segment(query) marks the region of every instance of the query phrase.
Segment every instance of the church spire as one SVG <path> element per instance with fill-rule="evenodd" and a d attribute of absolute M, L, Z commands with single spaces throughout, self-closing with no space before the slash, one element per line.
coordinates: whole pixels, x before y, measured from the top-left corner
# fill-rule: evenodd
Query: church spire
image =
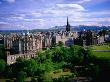
<path fill-rule="evenodd" d="M 67 18 L 67 26 L 69 24 L 68 19 L 68 15 Z"/>
<path fill-rule="evenodd" d="M 66 29 L 67 32 L 70 31 L 70 25 L 68 20 L 68 16 L 67 18 L 67 22 Z"/>

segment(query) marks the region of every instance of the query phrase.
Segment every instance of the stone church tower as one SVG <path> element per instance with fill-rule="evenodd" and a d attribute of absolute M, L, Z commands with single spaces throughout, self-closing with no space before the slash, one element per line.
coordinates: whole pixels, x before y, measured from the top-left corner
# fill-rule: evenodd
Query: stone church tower
<path fill-rule="evenodd" d="M 68 20 L 68 16 L 67 19 L 66 31 L 69 32 L 70 31 L 70 27 L 71 27 Z"/>

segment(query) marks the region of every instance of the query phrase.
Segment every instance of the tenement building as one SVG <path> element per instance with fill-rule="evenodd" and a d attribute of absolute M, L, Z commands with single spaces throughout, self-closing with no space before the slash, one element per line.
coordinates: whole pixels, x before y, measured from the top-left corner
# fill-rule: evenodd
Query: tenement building
<path fill-rule="evenodd" d="M 41 50 L 45 48 L 49 48 L 54 46 L 52 45 L 55 45 L 59 43 L 60 41 L 64 43 L 65 46 L 68 46 L 72 44 L 76 44 L 84 46 L 85 45 L 91 45 L 104 43 L 104 37 L 102 36 L 100 36 L 94 31 L 87 30 L 87 31 L 73 32 L 71 31 L 71 27 L 68 20 L 68 16 L 67 18 L 67 24 L 65 28 L 65 31 L 51 32 L 45 32 L 29 33 L 30 32 L 22 33 L 12 33 L 5 35 L 0 34 L 0 44 L 3 44 L 5 48 L 6 52 L 6 58 L 7 64 L 10 64 L 8 65 L 15 63 L 17 58 L 21 57 L 24 58 L 28 59 L 30 58 L 34 58 L 36 55 L 37 57 L 36 53 Z"/>
<path fill-rule="evenodd" d="M 68 20 L 68 16 L 67 19 L 67 23 L 65 31 L 51 32 L 45 32 L 29 33 L 30 32 L 18 34 L 19 33 L 11 33 L 7 35 L 0 35 L 0 43 L 4 45 L 6 52 L 6 56 L 7 56 L 6 58 L 7 64 L 12 64 L 16 62 L 16 59 L 20 57 L 29 59 L 30 58 L 34 58 L 36 55 L 37 57 L 36 52 L 38 52 L 40 50 L 42 50 L 44 48 L 49 48 L 53 46 L 53 44 L 58 44 L 59 42 L 60 41 L 64 43 L 66 47 L 67 46 L 70 46 L 68 45 L 74 44 L 74 38 L 75 40 L 78 36 L 77 37 L 77 32 L 71 32 L 71 27 Z"/>
<path fill-rule="evenodd" d="M 9 35 L 5 35 L 4 38 L 4 46 L 6 50 L 7 59 L 7 63 L 10 64 L 14 63 L 16 60 L 16 58 L 22 57 L 25 58 L 30 58 L 35 57 L 35 56 L 36 51 L 38 51 L 42 49 L 42 38 L 41 34 L 33 34 L 29 33 L 25 34 L 20 34 L 12 33 Z"/>
<path fill-rule="evenodd" d="M 78 33 L 78 38 L 76 38 L 74 42 L 76 42 L 74 43 L 82 46 L 86 46 L 84 45 L 88 46 L 91 45 L 101 44 L 105 42 L 104 40 L 104 36 L 102 36 L 98 35 L 95 31 L 87 30 L 83 30 L 79 32 Z"/>
<path fill-rule="evenodd" d="M 75 40 L 78 36 L 77 32 L 71 32 L 71 27 L 68 20 L 68 16 L 67 19 L 67 23 L 65 31 L 60 31 L 56 33 L 53 33 L 53 39 L 54 41 L 52 42 L 58 44 L 59 42 L 60 41 L 64 43 L 66 47 L 67 46 L 70 46 L 68 45 L 74 44 L 74 38 Z"/>

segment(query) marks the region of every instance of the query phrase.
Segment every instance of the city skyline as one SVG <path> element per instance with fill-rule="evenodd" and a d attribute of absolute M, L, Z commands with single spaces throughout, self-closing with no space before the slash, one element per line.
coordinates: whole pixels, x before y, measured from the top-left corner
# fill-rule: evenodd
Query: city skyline
<path fill-rule="evenodd" d="M 26 29 L 41 29 L 50 28 L 55 26 L 66 25 L 66 21 L 67 15 L 69 18 L 69 23 L 72 25 L 110 25 L 110 4 L 109 6 L 110 1 L 108 0 L 96 0 L 98 1 L 92 0 L 53 0 L 55 1 L 51 0 L 0 0 L 0 30 L 9 30 Z"/>

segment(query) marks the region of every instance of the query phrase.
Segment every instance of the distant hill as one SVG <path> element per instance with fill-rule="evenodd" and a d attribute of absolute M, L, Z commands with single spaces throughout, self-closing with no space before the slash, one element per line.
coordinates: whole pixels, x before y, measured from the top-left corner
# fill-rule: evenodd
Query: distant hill
<path fill-rule="evenodd" d="M 99 30 L 106 29 L 110 29 L 110 26 L 90 26 L 80 25 L 78 26 L 71 26 L 71 31 L 80 31 L 85 29 L 86 30 Z M 56 26 L 52 28 L 49 29 L 54 30 L 65 30 L 66 26 Z"/>
<path fill-rule="evenodd" d="M 67 26 L 56 26 L 49 29 L 53 30 L 60 31 L 60 30 L 65 31 L 66 27 Z M 71 26 L 71 31 L 79 31 L 80 30 L 78 26 Z"/>
<path fill-rule="evenodd" d="M 0 30 L 0 32 L 21 32 L 26 30 Z"/>
<path fill-rule="evenodd" d="M 88 30 L 99 30 L 106 29 L 110 29 L 110 27 L 108 26 L 87 26 L 81 25 L 79 26 L 80 30 L 85 30 L 83 29 Z"/>
<path fill-rule="evenodd" d="M 71 26 L 71 31 L 80 31 L 85 29 L 86 30 L 99 30 L 106 29 L 110 29 L 110 26 L 90 26 L 80 25 L 78 26 Z M 41 32 L 54 31 L 62 31 L 60 30 L 65 31 L 66 26 L 57 26 L 47 29 L 34 29 L 28 31 L 33 33 L 36 32 Z M 8 34 L 9 33 L 20 33 L 25 32 L 26 34 L 27 30 L 0 30 L 0 33 Z"/>

